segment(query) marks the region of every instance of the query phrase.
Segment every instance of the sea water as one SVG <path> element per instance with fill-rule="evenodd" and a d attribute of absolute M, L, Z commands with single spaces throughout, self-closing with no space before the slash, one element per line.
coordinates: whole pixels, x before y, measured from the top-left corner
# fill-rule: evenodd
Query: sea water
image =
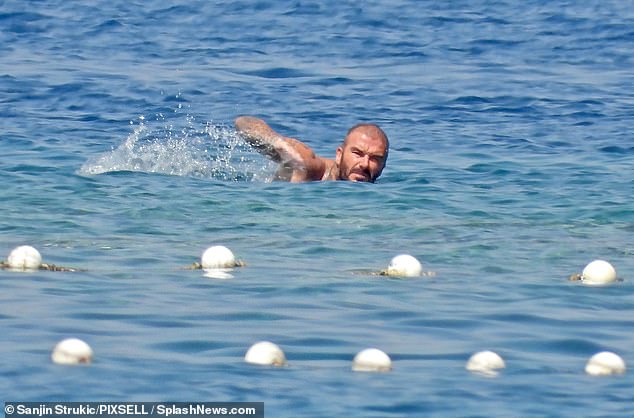
<path fill-rule="evenodd" d="M 0 392 L 4 401 L 264 401 L 266 417 L 525 417 L 632 416 L 634 374 L 596 378 L 584 374 L 585 362 L 598 351 L 613 350 L 634 366 L 634 276 L 633 129 L 634 5 L 618 1 L 330 1 L 118 1 L 64 2 L 0 1 L 0 260 L 19 244 L 36 246 L 46 263 L 76 268 L 81 272 L 0 272 Z M 362 120 L 379 123 L 392 143 L 386 169 L 376 185 L 341 182 L 292 184 L 269 181 L 276 168 L 235 134 L 233 119 L 241 114 L 261 117 L 280 133 L 303 140 L 322 156 L 332 158 L 348 127 Z M 225 245 L 247 264 L 221 279 L 187 268 L 211 245 Z M 95 350 L 90 366 L 69 367 L 52 364 L 49 354 L 56 343 L 67 337 L 82 338 Z M 597 257 L 612 262 L 621 281 L 606 287 L 588 287 L 566 279 Z M 256 367 L 242 361 L 248 347 L 260 340 L 270 340 L 285 350 L 287 368 Z M 433 275 L 406 280 L 373 275 L 402 252 L 416 256 Z M 470 354 L 486 349 L 500 353 L 507 365 L 496 378 L 474 375 L 464 369 Z M 392 357 L 392 372 L 358 373 L 350 370 L 354 354 L 372 346 Z"/>

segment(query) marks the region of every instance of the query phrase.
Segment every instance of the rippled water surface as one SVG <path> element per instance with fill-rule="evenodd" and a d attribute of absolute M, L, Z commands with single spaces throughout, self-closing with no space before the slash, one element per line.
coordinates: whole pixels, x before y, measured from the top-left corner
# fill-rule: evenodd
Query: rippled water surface
<path fill-rule="evenodd" d="M 634 233 L 632 116 L 634 112 L 634 6 L 619 1 L 372 1 L 366 2 L 128 1 L 0 1 L 0 260 L 19 244 L 38 247 L 45 262 L 84 270 L 76 273 L 0 271 L 0 392 L 4 401 L 264 401 L 266 417 L 631 417 L 633 373 L 600 378 L 584 375 L 585 361 L 597 351 L 614 351 L 633 366 Z M 331 158 L 349 126 L 362 120 L 380 123 L 391 139 L 391 153 L 382 178 L 374 185 L 339 182 L 296 184 L 270 182 L 275 166 L 251 149 L 233 130 L 233 118 L 245 114 L 262 117 L 281 133 L 304 140 L 320 154 Z M 223 244 L 248 264 L 223 280 L 183 268 L 198 260 L 205 247 Z M 65 337 L 79 337 L 91 345 L 96 355 L 91 366 L 67 367 L 51 364 L 50 350 Z M 566 279 L 597 257 L 611 261 L 622 280 L 608 287 L 587 287 Z M 248 346 L 259 340 L 272 340 L 284 350 L 290 365 L 281 369 L 251 366 L 242 361 Z M 399 280 L 372 275 L 399 253 L 415 255 L 434 276 Z M 394 360 L 391 373 L 356 373 L 349 370 L 354 354 L 367 346 L 381 348 Z M 472 352 L 494 350 L 506 359 L 507 368 L 494 379 L 471 374 L 463 367 Z"/>

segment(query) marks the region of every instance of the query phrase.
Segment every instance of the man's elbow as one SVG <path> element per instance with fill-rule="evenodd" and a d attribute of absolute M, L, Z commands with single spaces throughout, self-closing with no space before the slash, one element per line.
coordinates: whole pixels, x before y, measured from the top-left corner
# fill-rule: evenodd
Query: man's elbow
<path fill-rule="evenodd" d="M 262 124 L 263 120 L 250 116 L 239 116 L 234 120 L 234 125 L 237 131 L 243 133 L 248 133 Z"/>
<path fill-rule="evenodd" d="M 240 131 L 244 130 L 244 129 L 247 124 L 248 118 L 250 117 L 246 116 L 238 116 L 234 121 L 235 130 Z"/>

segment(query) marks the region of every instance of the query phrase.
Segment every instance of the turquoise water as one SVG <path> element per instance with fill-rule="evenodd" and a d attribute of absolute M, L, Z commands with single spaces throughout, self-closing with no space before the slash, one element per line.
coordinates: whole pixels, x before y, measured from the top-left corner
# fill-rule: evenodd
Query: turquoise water
<path fill-rule="evenodd" d="M 0 175 L 0 260 L 22 243 L 38 247 L 45 262 L 84 269 L 77 273 L 46 272 L 20 273 L 0 270 L 1 392 L 4 401 L 263 401 L 267 417 L 578 417 L 631 417 L 633 374 L 600 378 L 586 376 L 582 369 L 590 355 L 610 349 L 633 365 L 633 261 L 632 145 L 634 8 L 627 2 L 463 1 L 442 3 L 405 1 L 343 2 L 111 2 L 0 2 Z M 278 131 L 304 140 L 323 156 L 332 156 L 348 127 L 359 121 L 376 121 L 387 131 L 392 146 L 387 167 L 377 184 L 325 183 L 291 184 L 269 182 L 275 167 L 248 147 L 233 131 L 232 120 L 243 113 L 263 117 Z M 197 261 L 205 248 L 219 244 L 229 246 L 248 266 L 232 271 L 232 279 L 218 280 L 181 268 Z M 60 339 L 82 337 L 95 351 L 94 363 L 86 368 L 52 365 L 49 351 Z M 566 279 L 597 257 L 611 261 L 623 281 L 607 287 L 586 287 Z M 436 276 L 403 280 L 362 274 L 382 269 L 399 253 L 412 253 Z M 285 351 L 290 366 L 277 370 L 244 364 L 247 347 L 260 340 L 274 341 Z M 354 354 L 367 346 L 380 348 L 392 357 L 394 370 L 383 374 L 354 373 L 349 369 Z M 487 349 L 501 353 L 508 366 L 496 379 L 472 375 L 463 368 L 471 353 Z"/>

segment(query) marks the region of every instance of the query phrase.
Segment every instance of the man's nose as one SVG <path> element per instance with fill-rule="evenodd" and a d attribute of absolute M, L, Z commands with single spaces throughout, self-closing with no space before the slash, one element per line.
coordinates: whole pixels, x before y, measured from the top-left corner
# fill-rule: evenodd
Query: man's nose
<path fill-rule="evenodd" d="M 369 161 L 370 159 L 368 155 L 363 155 L 365 156 L 361 157 L 359 165 L 363 167 L 368 167 L 369 165 Z"/>

